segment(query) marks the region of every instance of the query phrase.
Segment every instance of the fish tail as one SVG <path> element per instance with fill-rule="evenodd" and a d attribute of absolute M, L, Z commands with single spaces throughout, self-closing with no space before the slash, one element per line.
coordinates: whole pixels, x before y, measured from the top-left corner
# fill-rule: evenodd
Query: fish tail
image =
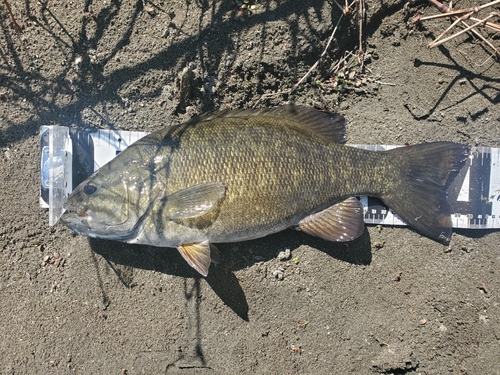
<path fill-rule="evenodd" d="M 452 231 L 451 210 L 447 195 L 447 189 L 466 162 L 469 151 L 469 147 L 465 145 L 451 142 L 436 142 L 399 148 L 387 151 L 387 155 L 393 164 L 392 169 L 400 173 L 394 173 L 394 179 L 388 190 L 381 197 L 386 204 L 412 227 L 426 236 L 443 243 L 449 243 Z"/>

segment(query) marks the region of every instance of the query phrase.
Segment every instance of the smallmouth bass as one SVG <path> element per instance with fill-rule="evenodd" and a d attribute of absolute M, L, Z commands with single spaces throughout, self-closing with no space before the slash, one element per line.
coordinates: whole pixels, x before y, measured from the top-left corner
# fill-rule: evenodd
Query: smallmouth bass
<path fill-rule="evenodd" d="M 242 241 L 262 237 L 291 227 L 330 241 L 350 241 L 361 235 L 364 229 L 363 208 L 355 196 L 366 195 L 380 198 L 411 226 L 424 235 L 440 242 L 449 242 L 451 235 L 451 211 L 446 190 L 465 163 L 469 152 L 469 146 L 448 142 L 436 142 L 376 152 L 345 146 L 345 121 L 342 116 L 300 106 L 284 106 L 271 109 L 226 111 L 196 117 L 185 123 L 152 133 L 133 144 L 79 185 L 68 198 L 61 222 L 76 232 L 92 237 L 110 239 L 131 243 L 177 248 L 186 261 L 205 277 L 211 263 L 218 255 L 213 243 Z"/>

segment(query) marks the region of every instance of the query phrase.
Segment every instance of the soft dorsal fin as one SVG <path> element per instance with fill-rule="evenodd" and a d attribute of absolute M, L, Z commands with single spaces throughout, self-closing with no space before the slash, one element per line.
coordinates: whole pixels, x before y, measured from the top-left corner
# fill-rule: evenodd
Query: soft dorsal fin
<path fill-rule="evenodd" d="M 260 117 L 277 118 L 281 120 L 286 119 L 290 120 L 288 125 L 312 131 L 336 143 L 344 144 L 346 141 L 346 136 L 345 131 L 346 125 L 344 117 L 338 114 L 323 112 L 310 107 L 295 105 L 286 105 L 273 108 L 265 109 L 226 110 L 212 114 L 203 114 L 192 119 L 190 123 L 202 122 L 209 121 L 220 118 L 242 118 L 247 119 L 251 117 Z"/>
<path fill-rule="evenodd" d="M 309 216 L 301 220 L 295 229 L 303 231 L 314 236 L 322 238 L 326 240 L 338 242 L 344 242 L 353 240 L 358 237 L 363 233 L 364 228 L 363 211 L 363 207 L 360 201 L 353 197 L 336 204 L 324 210 Z"/>

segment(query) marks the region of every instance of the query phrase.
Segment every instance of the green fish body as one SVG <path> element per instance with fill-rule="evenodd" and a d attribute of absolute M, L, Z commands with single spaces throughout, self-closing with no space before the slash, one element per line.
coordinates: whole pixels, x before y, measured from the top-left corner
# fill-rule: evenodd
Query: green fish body
<path fill-rule="evenodd" d="M 350 241 L 361 235 L 364 229 L 362 205 L 354 196 L 367 195 L 381 198 L 410 225 L 425 235 L 442 242 L 449 241 L 451 234 L 451 211 L 445 190 L 466 161 L 468 146 L 447 142 L 428 143 L 381 152 L 374 152 L 345 146 L 345 120 L 339 115 L 326 113 L 300 106 L 285 106 L 272 109 L 228 111 L 194 118 L 189 122 L 152 133 L 133 144 L 77 187 L 68 199 L 62 220 L 65 225 L 80 233 L 93 237 L 121 240 L 125 242 L 177 248 L 191 266 L 205 276 L 217 250 L 210 243 L 242 241 L 262 237 L 291 227 L 331 241 Z"/>

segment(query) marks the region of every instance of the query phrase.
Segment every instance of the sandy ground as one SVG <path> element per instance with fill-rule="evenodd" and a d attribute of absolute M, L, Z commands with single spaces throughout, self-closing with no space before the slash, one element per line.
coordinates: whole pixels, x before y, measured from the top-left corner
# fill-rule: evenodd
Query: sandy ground
<path fill-rule="evenodd" d="M 48 213 L 38 205 L 40 178 L 39 125 L 56 124 L 79 128 L 104 128 L 151 131 L 184 121 L 195 114 L 225 108 L 265 107 L 290 102 L 341 112 L 348 120 L 348 139 L 350 143 L 397 144 L 445 140 L 500 148 L 500 66 L 477 41 L 464 35 L 432 50 L 425 46 L 447 26 L 449 21 L 428 21 L 421 27 L 408 22 L 413 15 L 438 13 L 422 3 L 403 10 L 404 2 L 368 2 L 365 29 L 367 59 L 364 77 L 353 67 L 358 88 L 351 84 L 342 92 L 334 91 L 327 78 L 344 51 L 357 48 L 356 18 L 345 16 L 324 60 L 294 94 L 263 95 L 289 90 L 319 58 L 341 13 L 334 3 L 321 0 L 299 1 L 260 1 L 242 22 L 233 1 L 161 1 L 148 3 L 114 0 L 88 2 L 49 0 L 45 2 L 9 0 L 23 33 L 16 33 L 2 3 L 0 43 L 0 206 L 0 374 L 352 374 L 500 374 L 500 231 L 456 230 L 448 248 L 405 228 L 367 228 L 361 238 L 348 244 L 332 244 L 292 231 L 245 243 L 221 245 L 222 264 L 212 269 L 208 278 L 199 278 L 174 250 L 130 245 L 78 236 L 60 225 L 48 227 Z M 277 254 L 291 248 L 292 259 L 280 261 Z M 187 67 L 193 74 L 180 74 Z M 498 46 L 498 36 L 489 36 Z M 275 270 L 285 277 L 278 281 Z M 473 5 L 459 2 L 456 7 Z"/>

